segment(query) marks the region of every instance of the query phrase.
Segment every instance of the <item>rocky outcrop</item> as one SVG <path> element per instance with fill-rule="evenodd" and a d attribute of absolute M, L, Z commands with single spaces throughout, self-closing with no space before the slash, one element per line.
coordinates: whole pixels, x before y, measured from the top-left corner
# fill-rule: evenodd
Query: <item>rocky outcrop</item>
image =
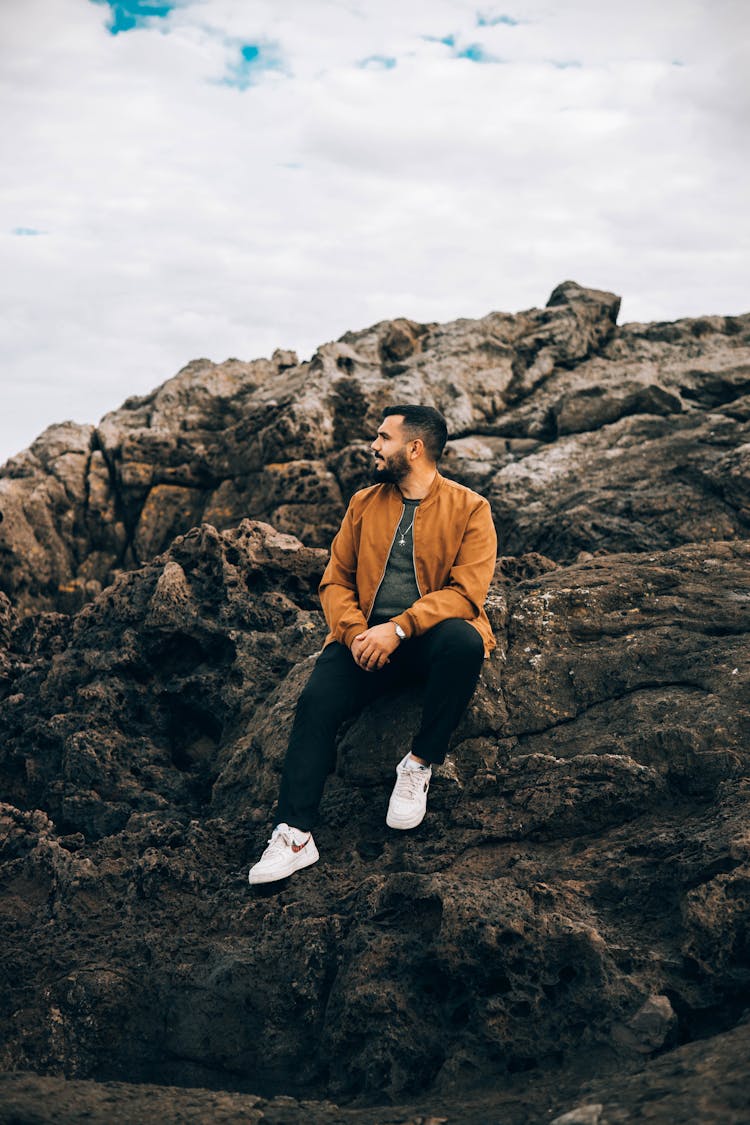
<path fill-rule="evenodd" d="M 750 542 L 748 531 L 748 317 L 616 328 L 617 298 L 564 283 L 544 310 L 439 326 L 396 320 L 323 347 L 307 365 L 285 352 L 255 364 L 193 365 L 148 398 L 131 401 L 96 427 L 53 427 L 0 478 L 5 591 L 0 597 L 0 974 L 0 1115 L 27 1120 L 209 1120 L 344 1122 L 597 1122 L 693 1120 L 699 1090 L 702 1122 L 747 1121 L 746 1091 L 735 1075 L 747 1047 L 750 709 Z M 382 700 L 342 729 L 317 839 L 322 861 L 284 884 L 251 891 L 245 875 L 266 839 L 293 709 L 326 633 L 316 590 L 344 498 L 366 473 L 366 440 L 384 402 L 418 398 L 441 406 L 454 428 L 445 470 L 490 495 L 503 546 L 487 606 L 498 641 L 445 765 L 435 772 L 427 818 L 415 833 L 391 833 L 383 822 L 394 766 L 417 719 L 419 699 Z"/>
<path fill-rule="evenodd" d="M 62 1121 L 74 1125 L 129 1125 L 133 1122 L 232 1123 L 279 1125 L 301 1122 L 312 1125 L 489 1125 L 620 1125 L 624 1122 L 643 1120 L 681 1125 L 746 1125 L 749 1103 L 745 1072 L 750 1040 L 750 1027 L 746 1024 L 710 1039 L 682 1046 L 648 1062 L 634 1075 L 612 1074 L 606 1080 L 568 1086 L 561 1077 L 521 1076 L 508 1088 L 498 1088 L 456 1099 L 425 1095 L 415 1104 L 358 1108 L 285 1096 L 267 1099 L 252 1095 L 196 1088 L 188 1089 L 147 1084 L 97 1083 L 38 1076 L 29 1073 L 0 1075 L 0 1102 L 13 1122 L 56 1123 Z"/>
<path fill-rule="evenodd" d="M 166 554 L 120 579 L 73 618 L 51 613 L 18 621 L 7 611 L 0 770 L 6 780 L 2 851 L 4 1068 L 99 1078 L 216 1086 L 257 1095 L 412 1100 L 426 1091 L 442 1105 L 459 1090 L 513 1082 L 513 1074 L 562 1072 L 567 1083 L 614 1070 L 636 1073 L 666 1049 L 736 1024 L 750 988 L 744 938 L 748 868 L 746 814 L 750 716 L 750 543 L 711 543 L 648 555 L 608 555 L 561 567 L 531 557 L 519 582 L 502 559 L 488 606 L 500 643 L 434 786 L 428 820 L 415 834 L 391 834 L 382 823 L 392 768 L 417 711 L 414 700 L 377 704 L 341 734 L 338 768 L 325 796 L 320 865 L 270 894 L 249 892 L 245 871 L 266 837 L 292 708 L 325 633 L 314 592 L 326 555 L 264 525 L 247 521 L 224 534 L 207 525 L 177 540 Z"/>
<path fill-rule="evenodd" d="M 175 536 L 204 521 L 224 530 L 246 517 L 264 520 L 314 546 L 327 547 L 351 491 L 365 483 L 369 472 L 367 445 L 384 405 L 401 401 L 429 402 L 446 413 L 453 438 L 444 463 L 449 474 L 488 493 L 507 554 L 536 550 L 566 562 L 582 550 L 645 550 L 710 538 L 745 537 L 750 523 L 747 449 L 750 437 L 750 317 L 705 318 L 664 325 L 616 325 L 619 298 L 567 282 L 557 287 L 545 308 L 436 325 L 392 320 L 322 346 L 308 363 L 285 351 L 252 363 L 195 361 L 148 396 L 130 399 L 96 426 L 55 425 L 0 471 L 0 555 L 3 589 L 18 608 L 76 610 L 116 576 L 163 551 Z"/>

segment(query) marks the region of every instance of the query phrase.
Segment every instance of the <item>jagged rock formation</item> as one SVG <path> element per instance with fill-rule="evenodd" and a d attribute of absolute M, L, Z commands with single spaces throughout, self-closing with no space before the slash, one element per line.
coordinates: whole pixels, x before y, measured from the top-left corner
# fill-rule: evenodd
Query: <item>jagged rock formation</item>
<path fill-rule="evenodd" d="M 0 597 L 0 936 L 3 950 L 0 1068 L 68 1077 L 206 1087 L 224 1092 L 97 1086 L 12 1076 L 0 1082 L 0 1108 L 41 1121 L 63 1104 L 68 1120 L 117 1119 L 163 1120 L 170 1104 L 180 1120 L 355 1121 L 545 1122 L 581 1106 L 571 1121 L 694 1121 L 697 1089 L 702 1088 L 701 1122 L 744 1122 L 750 1107 L 734 1070 L 746 1051 L 749 1000 L 750 570 L 748 459 L 748 317 L 615 328 L 616 298 L 565 284 L 544 311 L 429 328 L 398 320 L 326 347 L 306 366 L 281 353 L 269 363 L 188 369 L 148 400 L 127 404 L 76 447 L 76 429 L 53 429 L 3 477 L 8 598 Z M 500 642 L 431 793 L 428 818 L 416 833 L 392 834 L 383 823 L 393 766 L 416 712 L 415 700 L 381 701 L 342 731 L 318 839 L 322 863 L 265 893 L 248 889 L 245 871 L 266 838 L 293 706 L 326 634 L 315 591 L 327 556 L 322 544 L 363 471 L 365 440 L 383 402 L 418 397 L 444 407 L 457 431 L 445 468 L 491 494 L 504 548 L 487 608 Z M 202 515 L 224 489 L 227 530 L 203 523 L 139 566 L 140 552 L 161 548 L 159 520 Z M 249 497 L 278 525 L 317 530 L 305 542 L 258 519 L 236 521 Z M 326 1100 L 392 1103 L 393 1109 L 339 1108 Z M 76 598 L 92 598 L 72 617 L 58 609 Z M 284 492 L 263 491 L 269 473 L 286 482 Z M 99 493 L 91 484 L 94 464 L 105 464 Z M 316 486 L 282 503 L 303 478 Z"/>
<path fill-rule="evenodd" d="M 131 569 L 165 549 L 173 537 L 204 521 L 223 530 L 248 517 L 262 519 L 314 546 L 326 547 L 351 491 L 365 483 L 369 469 L 366 446 L 385 403 L 422 400 L 444 411 L 453 435 L 445 465 L 450 474 L 488 494 L 507 553 L 540 550 L 556 560 L 571 560 L 579 550 L 645 550 L 703 539 L 745 537 L 750 524 L 746 485 L 750 462 L 750 317 L 712 317 L 666 324 L 616 326 L 619 298 L 567 282 L 555 289 L 546 308 L 429 326 L 396 319 L 322 346 L 310 362 L 299 364 L 294 353 L 277 351 L 270 360 L 192 363 L 150 395 L 129 400 L 95 427 L 67 424 L 52 427 L 0 472 L 2 588 L 18 607 L 72 610 L 80 607 L 123 569 Z"/>

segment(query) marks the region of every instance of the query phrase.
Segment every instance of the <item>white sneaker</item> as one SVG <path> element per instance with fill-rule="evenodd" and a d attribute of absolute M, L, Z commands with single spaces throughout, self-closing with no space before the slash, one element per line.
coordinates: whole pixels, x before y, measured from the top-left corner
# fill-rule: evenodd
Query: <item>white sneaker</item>
<path fill-rule="evenodd" d="M 282 823 L 276 826 L 265 850 L 259 861 L 250 869 L 248 878 L 250 885 L 268 883 L 283 879 L 300 869 L 315 863 L 319 858 L 319 854 L 311 834 Z"/>
<path fill-rule="evenodd" d="M 431 777 L 431 767 L 422 767 L 407 754 L 396 767 L 397 779 L 390 800 L 385 824 L 392 828 L 404 830 L 418 826 L 425 816 L 428 791 Z"/>

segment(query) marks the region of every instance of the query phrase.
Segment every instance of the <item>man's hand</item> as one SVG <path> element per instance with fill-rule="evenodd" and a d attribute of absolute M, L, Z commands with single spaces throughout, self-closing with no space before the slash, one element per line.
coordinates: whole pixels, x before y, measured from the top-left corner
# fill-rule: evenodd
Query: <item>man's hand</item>
<path fill-rule="evenodd" d="M 354 659 L 358 666 L 368 671 L 378 670 L 388 663 L 390 655 L 398 646 L 400 642 L 392 622 L 387 622 L 371 627 L 354 638 L 350 650 Z"/>

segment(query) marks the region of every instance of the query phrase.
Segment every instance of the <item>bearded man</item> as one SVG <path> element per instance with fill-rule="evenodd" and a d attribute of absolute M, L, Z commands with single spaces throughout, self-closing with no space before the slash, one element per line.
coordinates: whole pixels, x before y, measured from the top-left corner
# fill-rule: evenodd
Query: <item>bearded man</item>
<path fill-rule="evenodd" d="M 326 778 L 335 766 L 335 739 L 340 724 L 384 692 L 417 682 L 424 684 L 421 726 L 396 768 L 396 781 L 388 807 L 385 824 L 396 831 L 414 828 L 424 819 L 432 766 L 444 762 L 449 741 L 475 689 L 483 661 L 496 645 L 483 607 L 496 564 L 496 535 L 488 502 L 473 491 L 440 475 L 437 466 L 447 439 L 446 421 L 436 409 L 419 405 L 395 405 L 386 409 L 372 446 L 375 484 L 352 496 L 318 590 L 330 632 L 298 704 L 283 769 L 275 827 L 267 848 L 249 873 L 250 884 L 272 883 L 320 859 L 312 834 Z"/>

